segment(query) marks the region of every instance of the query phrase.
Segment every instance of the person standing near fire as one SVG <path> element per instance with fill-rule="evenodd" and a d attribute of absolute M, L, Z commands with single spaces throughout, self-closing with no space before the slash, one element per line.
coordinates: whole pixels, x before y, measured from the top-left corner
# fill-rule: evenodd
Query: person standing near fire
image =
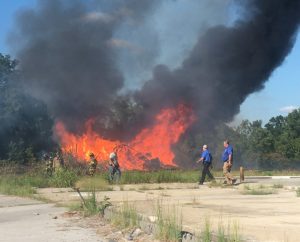
<path fill-rule="evenodd" d="M 55 156 L 53 160 L 53 167 L 55 172 L 56 172 L 61 169 L 64 168 L 64 160 L 62 152 L 60 148 L 58 148 L 56 152 Z"/>
<path fill-rule="evenodd" d="M 233 148 L 230 144 L 228 140 L 225 140 L 223 144 L 225 149 L 224 150 L 222 157 L 223 165 L 223 172 L 225 179 L 224 184 L 229 184 L 233 185 L 236 181 L 236 179 L 230 174 L 233 162 Z"/>
<path fill-rule="evenodd" d="M 207 145 L 203 145 L 201 157 L 197 162 L 197 163 L 202 162 L 203 164 L 202 174 L 199 180 L 199 185 L 203 185 L 203 184 L 205 180 L 206 174 L 212 180 L 214 180 L 214 178 L 210 171 L 210 167 L 212 166 L 212 156 L 209 150 Z"/>
<path fill-rule="evenodd" d="M 46 173 L 48 176 L 52 176 L 53 172 L 53 159 L 52 155 L 50 155 L 47 153 L 46 153 L 43 155 L 43 159 L 45 163 L 46 167 Z"/>
<path fill-rule="evenodd" d="M 113 149 L 115 150 L 109 155 L 109 168 L 108 166 L 109 177 L 108 177 L 110 182 L 113 182 L 115 180 L 118 182 L 120 180 L 121 174 L 120 166 L 118 161 L 117 150 Z M 117 179 L 114 179 L 115 178 Z"/>
<path fill-rule="evenodd" d="M 98 163 L 95 157 L 94 153 L 91 152 L 89 155 L 90 159 L 89 164 L 88 173 L 90 176 L 94 176 L 94 175 L 96 171 L 97 165 Z"/>

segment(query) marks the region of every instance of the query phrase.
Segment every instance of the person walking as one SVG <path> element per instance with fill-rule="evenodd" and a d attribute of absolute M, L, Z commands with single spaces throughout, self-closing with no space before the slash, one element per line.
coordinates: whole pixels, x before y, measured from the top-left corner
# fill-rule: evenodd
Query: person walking
<path fill-rule="evenodd" d="M 108 169 L 109 175 L 109 181 L 112 182 L 115 180 L 117 181 L 115 182 L 119 182 L 121 175 L 120 165 L 119 165 L 117 153 L 115 150 L 114 152 L 110 153 L 109 158 L 109 165 Z"/>
<path fill-rule="evenodd" d="M 233 148 L 230 144 L 228 140 L 225 140 L 223 144 L 225 149 L 224 150 L 222 157 L 223 165 L 223 173 L 225 178 L 224 183 L 225 184 L 234 184 L 236 181 L 236 179 L 230 174 L 233 163 Z"/>
<path fill-rule="evenodd" d="M 202 162 L 203 164 L 202 174 L 199 180 L 199 185 L 203 185 L 203 184 L 205 180 L 206 174 L 212 180 L 214 180 L 214 178 L 210 171 L 210 168 L 212 164 L 212 156 L 209 150 L 207 145 L 203 145 L 203 150 L 201 156 L 201 157 L 197 162 L 197 163 Z"/>

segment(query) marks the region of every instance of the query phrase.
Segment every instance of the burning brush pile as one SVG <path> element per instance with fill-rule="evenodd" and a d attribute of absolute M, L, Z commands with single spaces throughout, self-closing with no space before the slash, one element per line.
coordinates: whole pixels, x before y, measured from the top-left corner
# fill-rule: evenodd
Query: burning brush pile
<path fill-rule="evenodd" d="M 123 143 L 119 140 L 110 140 L 103 137 L 93 129 L 94 120 L 88 120 L 85 124 L 85 132 L 81 135 L 76 135 L 68 132 L 62 122 L 56 122 L 55 131 L 61 143 L 64 152 L 73 154 L 73 155 L 81 160 L 87 160 L 90 152 L 93 152 L 100 161 L 104 161 L 108 159 L 109 155 L 112 151 L 117 149 L 122 168 L 129 170 L 144 170 L 150 168 L 157 168 L 169 166 L 177 166 L 174 162 L 174 154 L 172 151 L 172 146 L 176 144 L 180 137 L 195 120 L 192 110 L 188 107 L 182 104 L 173 109 L 167 108 L 162 110 L 155 118 L 153 124 L 148 127 L 143 129 L 132 138 L 132 140 L 127 143 Z"/>
<path fill-rule="evenodd" d="M 204 130 L 212 130 L 217 124 L 230 121 L 239 112 L 239 108 L 248 95 L 262 88 L 274 69 L 280 65 L 292 48 L 299 25 L 300 17 L 300 0 L 279 0 L 213 1 L 209 0 L 184 2 L 183 15 L 177 13 L 183 6 L 181 1 L 135 0 L 93 1 L 39 0 L 35 9 L 22 10 L 17 14 L 15 28 L 10 37 L 10 41 L 20 62 L 20 66 L 24 75 L 24 89 L 33 96 L 45 102 L 51 115 L 56 121 L 54 131 L 57 142 L 61 144 L 64 152 L 70 153 L 82 160 L 87 160 L 87 153 L 93 152 L 99 161 L 107 160 L 109 154 L 115 147 L 119 148 L 120 165 L 126 169 L 147 169 L 151 167 L 177 166 L 173 149 L 184 135 L 192 135 Z"/>

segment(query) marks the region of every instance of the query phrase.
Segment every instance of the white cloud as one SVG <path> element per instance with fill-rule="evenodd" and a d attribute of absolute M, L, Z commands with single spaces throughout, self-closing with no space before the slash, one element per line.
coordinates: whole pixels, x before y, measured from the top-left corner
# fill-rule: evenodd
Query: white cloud
<path fill-rule="evenodd" d="M 280 108 L 280 111 L 285 113 L 289 113 L 293 111 L 299 107 L 291 105 L 289 106 L 287 106 Z"/>

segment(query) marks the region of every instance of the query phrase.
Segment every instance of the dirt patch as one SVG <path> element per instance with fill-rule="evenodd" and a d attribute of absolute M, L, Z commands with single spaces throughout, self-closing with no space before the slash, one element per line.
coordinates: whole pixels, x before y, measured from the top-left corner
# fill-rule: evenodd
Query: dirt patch
<path fill-rule="evenodd" d="M 269 186 L 276 190 L 276 193 L 265 195 L 245 195 L 241 192 L 244 188 L 244 184 L 231 187 L 210 187 L 206 185 L 199 187 L 194 184 L 144 184 L 123 186 L 121 190 L 119 186 L 115 186 L 113 191 L 103 191 L 95 193 L 99 201 L 106 196 L 110 197 L 112 203 L 116 205 L 125 202 L 134 203 L 139 213 L 148 216 L 155 216 L 157 201 L 160 201 L 165 211 L 174 209 L 182 215 L 183 226 L 186 230 L 200 233 L 204 226 L 205 220 L 209 219 L 213 230 L 217 230 L 218 224 L 222 221 L 226 228 L 228 223 L 238 223 L 239 231 L 242 234 L 244 239 L 252 241 L 297 241 L 300 236 L 299 226 L 300 222 L 300 198 L 296 197 L 295 189 L 300 181 L 293 179 L 290 186 L 287 180 L 281 181 L 276 179 L 276 183 L 285 184 L 278 189 L 274 188 L 274 181 L 261 181 L 265 186 Z M 80 202 L 78 194 L 70 190 L 57 190 L 43 189 L 38 192 L 47 198 L 60 203 L 65 203 L 73 201 Z M 254 186 L 259 186 L 260 181 L 255 181 Z M 89 195 L 84 191 L 83 196 Z M 246 186 L 252 186 L 252 182 Z"/>

